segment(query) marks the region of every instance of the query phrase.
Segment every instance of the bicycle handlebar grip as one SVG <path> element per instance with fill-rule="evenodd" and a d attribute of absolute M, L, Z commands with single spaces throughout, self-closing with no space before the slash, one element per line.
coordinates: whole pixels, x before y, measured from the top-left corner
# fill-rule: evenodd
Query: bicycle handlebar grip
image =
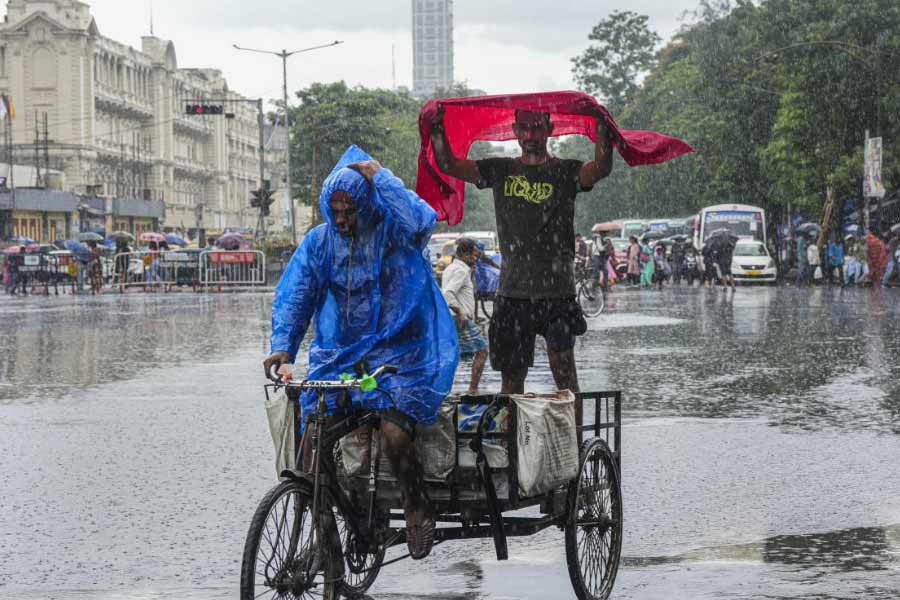
<path fill-rule="evenodd" d="M 382 365 L 381 369 L 384 374 L 395 375 L 399 372 L 399 370 L 396 366 L 390 365 Z"/>

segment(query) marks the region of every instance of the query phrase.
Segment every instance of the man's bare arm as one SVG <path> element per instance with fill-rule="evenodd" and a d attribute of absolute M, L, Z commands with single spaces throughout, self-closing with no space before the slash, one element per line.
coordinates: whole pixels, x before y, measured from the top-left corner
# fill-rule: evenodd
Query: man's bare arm
<path fill-rule="evenodd" d="M 431 129 L 431 141 L 438 169 L 443 173 L 470 183 L 475 184 L 480 182 L 481 176 L 476 162 L 468 159 L 459 159 L 454 155 L 447 139 L 444 127 L 444 108 L 441 104 L 432 122 Z"/>
<path fill-rule="evenodd" d="M 597 120 L 595 155 L 594 160 L 583 164 L 579 173 L 579 180 L 582 187 L 587 188 L 591 187 L 611 173 L 613 165 L 612 146 L 607 126 L 604 120 Z"/>

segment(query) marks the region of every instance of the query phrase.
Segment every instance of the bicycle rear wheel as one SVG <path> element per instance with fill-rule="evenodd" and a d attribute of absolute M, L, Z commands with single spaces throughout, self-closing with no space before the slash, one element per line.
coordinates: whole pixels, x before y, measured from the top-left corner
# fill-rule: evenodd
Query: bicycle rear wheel
<path fill-rule="evenodd" d="M 578 478 L 570 484 L 567 501 L 568 511 L 565 533 L 565 544 L 568 569 L 575 594 L 579 600 L 607 600 L 612 592 L 620 559 L 623 523 L 622 500 L 618 469 L 613 455 L 605 441 L 598 437 L 585 442 Z"/>
<path fill-rule="evenodd" d="M 334 556 L 341 549 L 333 519 L 324 518 L 331 515 L 328 509 L 321 510 L 319 519 L 312 519 L 312 491 L 306 482 L 290 480 L 280 483 L 267 493 L 259 505 L 250 524 L 243 555 L 240 588 L 240 600 L 272 599 L 287 600 L 337 600 L 341 580 L 342 566 Z"/>

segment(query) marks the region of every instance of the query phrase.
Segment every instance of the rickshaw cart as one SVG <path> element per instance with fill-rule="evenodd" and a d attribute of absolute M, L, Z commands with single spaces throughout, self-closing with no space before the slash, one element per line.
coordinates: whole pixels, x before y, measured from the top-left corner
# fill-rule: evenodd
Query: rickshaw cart
<path fill-rule="evenodd" d="M 498 560 L 509 558 L 507 538 L 533 535 L 554 525 L 564 531 L 567 567 L 578 600 L 606 600 L 612 591 L 620 557 L 622 538 L 622 501 L 620 484 L 621 392 L 588 392 L 575 395 L 585 408 L 576 478 L 531 498 L 520 495 L 518 446 L 519 412 L 513 398 L 506 395 L 463 396 L 454 400 L 453 423 L 457 447 L 469 447 L 476 456 L 474 468 L 459 465 L 460 452 L 454 452 L 455 467 L 445 481 L 423 481 L 436 517 L 435 546 L 451 540 L 492 538 Z M 296 467 L 281 472 L 283 481 L 262 500 L 252 521 L 245 546 L 241 582 L 241 598 L 351 598 L 361 596 L 375 581 L 380 568 L 409 556 L 384 561 L 386 549 L 405 543 L 405 523 L 400 486 L 381 472 L 377 444 L 372 444 L 367 477 L 342 476 L 338 440 L 362 427 L 377 427 L 380 418 L 375 411 L 355 411 L 325 421 L 325 389 L 334 390 L 338 383 L 351 388 L 349 382 L 305 382 L 287 385 L 288 397 L 295 403 L 301 389 L 316 389 L 320 393 L 317 415 L 311 415 L 306 428 L 322 425 L 313 436 L 312 447 L 319 449 L 311 461 L 310 472 L 303 472 L 299 438 Z M 480 413 L 475 431 L 459 431 L 458 417 L 462 406 Z M 490 445 L 507 449 L 508 465 L 492 468 L 484 450 Z M 504 430 L 490 431 L 488 426 L 501 411 L 507 411 L 508 425 Z M 529 508 L 539 514 L 524 516 L 503 514 Z M 381 367 L 374 376 L 392 372 L 391 367 Z M 267 399 L 278 386 L 266 386 Z"/>

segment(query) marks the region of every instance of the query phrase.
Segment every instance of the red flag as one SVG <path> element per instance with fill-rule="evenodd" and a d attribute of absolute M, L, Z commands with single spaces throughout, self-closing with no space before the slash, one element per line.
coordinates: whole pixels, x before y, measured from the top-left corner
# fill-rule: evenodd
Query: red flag
<path fill-rule="evenodd" d="M 431 124 L 440 104 L 445 107 L 444 125 L 449 143 L 456 157 L 465 157 L 474 141 L 507 141 L 515 138 L 512 128 L 516 110 L 550 112 L 554 127 L 553 136 L 580 134 L 596 139 L 596 119 L 606 118 L 614 146 L 630 166 L 662 163 L 695 150 L 688 144 L 676 138 L 650 131 L 620 130 L 605 108 L 591 96 L 582 92 L 565 91 L 559 92 L 472 97 L 432 100 L 425 105 L 418 116 L 421 141 L 416 192 L 437 211 L 439 220 L 447 220 L 450 225 L 456 225 L 463 218 L 465 182 L 440 173 L 437 167 L 430 140 Z"/>

